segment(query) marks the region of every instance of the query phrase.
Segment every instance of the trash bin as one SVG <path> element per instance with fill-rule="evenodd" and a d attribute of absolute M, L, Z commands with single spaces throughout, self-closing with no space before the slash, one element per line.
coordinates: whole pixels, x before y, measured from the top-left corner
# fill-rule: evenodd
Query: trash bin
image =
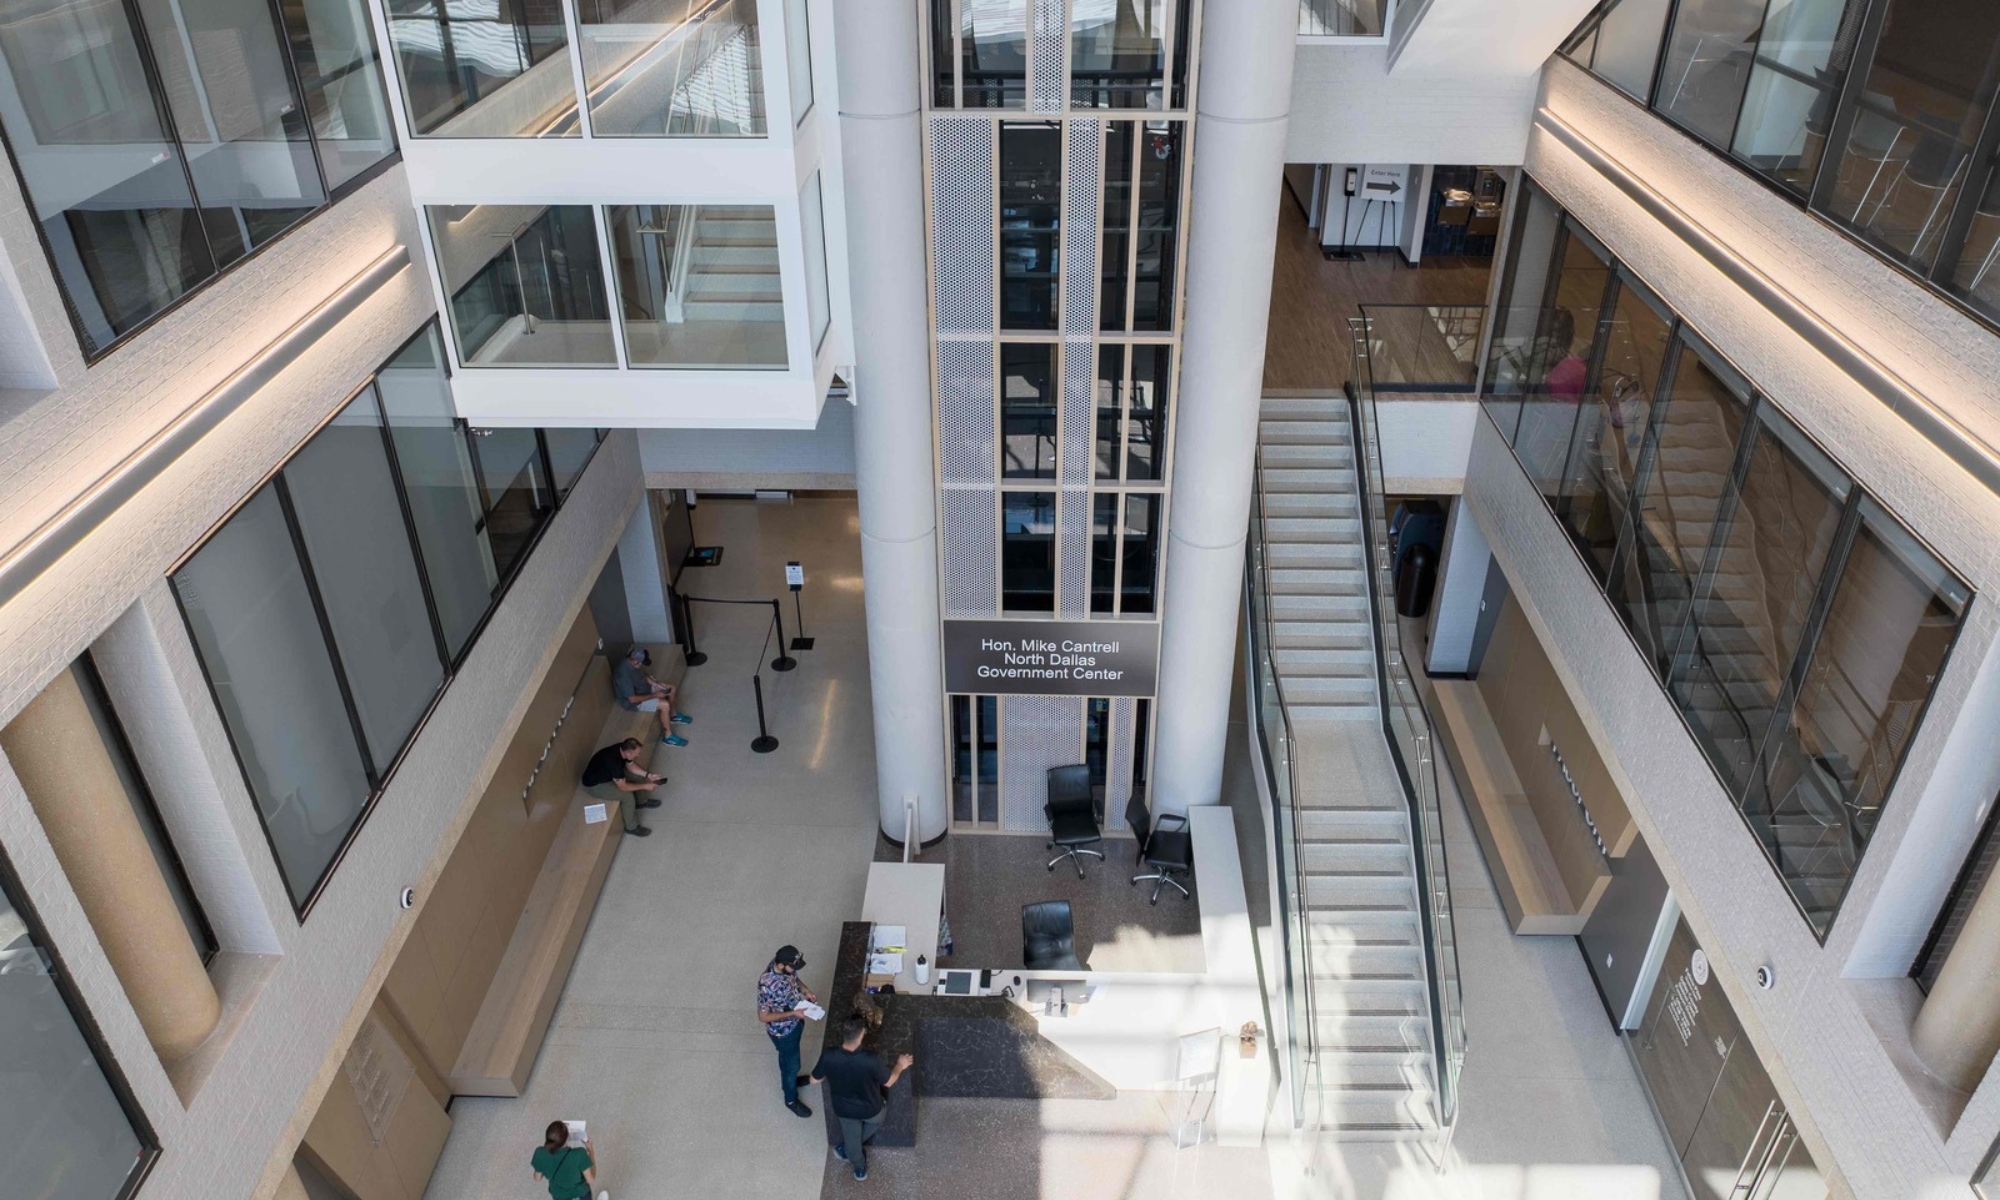
<path fill-rule="evenodd" d="M 1427 615 L 1436 582 L 1437 569 L 1436 552 L 1426 543 L 1411 544 L 1400 560 L 1395 576 L 1395 600 L 1397 613 L 1402 617 L 1420 618 Z"/>

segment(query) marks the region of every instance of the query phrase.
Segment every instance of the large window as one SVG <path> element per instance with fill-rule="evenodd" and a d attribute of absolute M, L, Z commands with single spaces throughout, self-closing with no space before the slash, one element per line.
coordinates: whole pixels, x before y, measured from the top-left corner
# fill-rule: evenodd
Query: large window
<path fill-rule="evenodd" d="M 471 367 L 611 367 L 617 363 L 593 210 L 583 205 L 536 206 L 428 206 L 433 245 L 441 267 L 462 366 Z"/>
<path fill-rule="evenodd" d="M 755 0 L 697 3 L 692 0 L 574 0 L 579 48 L 571 50 L 561 0 L 502 0 L 477 5 L 443 0 L 389 0 L 390 35 L 413 129 L 420 136 L 483 138 L 526 137 L 755 137 L 766 133 L 760 35 Z M 579 105 L 576 76 L 579 53 L 588 110 Z"/>
<path fill-rule="evenodd" d="M 381 81 L 361 0 L 299 0 L 274 7 L 248 0 L 183 0 L 171 6 L 31 2 L 16 5 L 0 28 L 0 120 L 85 356 L 92 359 L 325 204 L 395 152 Z"/>
<path fill-rule="evenodd" d="M 999 154 L 1000 324 L 1002 329 L 1053 330 L 1057 327 L 1058 255 L 1062 185 L 1062 129 L 1058 124 L 1008 122 L 999 126 Z"/>
<path fill-rule="evenodd" d="M 1070 4 L 1066 56 L 1059 40 L 1064 7 L 1054 9 L 1054 30 L 1044 9 L 1024 0 L 929 0 L 927 49 L 932 107 L 943 109 L 1027 109 L 1031 91 L 1039 109 L 1061 108 L 1066 96 L 1072 109 L 1185 109 L 1191 45 L 1200 31 L 1191 29 L 1191 0 L 1128 0 Z"/>
<path fill-rule="evenodd" d="M 635 367 L 730 368 L 784 368 L 788 363 L 783 292 L 774 208 L 767 206 L 689 205 L 627 205 L 607 208 L 628 361 Z"/>
<path fill-rule="evenodd" d="M 5 1069 L 0 1071 L 0 1117 L 13 1132 L 0 1162 L 9 1195 L 46 1200 L 123 1200 L 133 1193 L 159 1148 L 109 1061 L 95 1046 L 95 1028 L 22 896 L 11 866 L 0 859 L 0 1049 L 4 1049 Z"/>
<path fill-rule="evenodd" d="M 1605 0 L 1564 47 L 1573 60 L 1756 174 L 1989 322 L 2000 319 L 2000 120 L 2000 6 L 1981 0 L 1685 0 L 1670 7 L 1666 0 Z"/>
<path fill-rule="evenodd" d="M 1497 383 L 1485 406 L 1618 615 L 1814 930 L 1824 938 L 1860 862 L 1971 598 L 1967 586 L 1787 417 L 1532 185 L 1519 208 L 1489 376 Z"/>
<path fill-rule="evenodd" d="M 1003 492 L 1002 496 L 1001 564 L 1002 610 L 1017 613 L 1052 613 L 1055 608 L 1056 565 L 1054 533 L 1056 525 L 1056 492 Z"/>
<path fill-rule="evenodd" d="M 171 579 L 250 791 L 295 904 L 303 914 L 392 772 L 513 569 L 524 559 L 556 503 L 548 445 L 535 429 L 468 431 L 449 417 L 435 330 L 429 328 L 401 352 L 197 549 Z M 580 447 L 565 443 L 565 473 L 581 472 Z"/>
<path fill-rule="evenodd" d="M 1057 458 L 1056 347 L 1054 343 L 1005 343 L 1000 344 L 1000 402 L 1001 430 L 999 476 L 1003 479 L 1055 479 Z"/>

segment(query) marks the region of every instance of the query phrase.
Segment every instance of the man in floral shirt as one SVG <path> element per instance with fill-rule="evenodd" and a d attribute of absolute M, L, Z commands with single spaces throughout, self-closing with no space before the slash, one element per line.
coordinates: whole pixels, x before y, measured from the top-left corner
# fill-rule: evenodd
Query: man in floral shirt
<path fill-rule="evenodd" d="M 758 982 L 758 1016 L 776 1049 L 786 1107 L 801 1118 L 810 1118 L 814 1111 L 799 1098 L 801 1055 L 800 1047 L 804 1026 L 804 1004 L 818 1002 L 816 997 L 797 976 L 806 963 L 796 946 L 785 945 L 779 949 Z"/>

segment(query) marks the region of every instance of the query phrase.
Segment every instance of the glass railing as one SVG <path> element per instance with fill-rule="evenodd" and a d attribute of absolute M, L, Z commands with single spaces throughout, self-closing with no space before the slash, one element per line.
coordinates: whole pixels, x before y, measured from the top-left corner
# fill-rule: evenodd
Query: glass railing
<path fill-rule="evenodd" d="M 1382 37 L 1387 27 L 1386 18 L 1393 0 L 1301 0 L 1298 33 L 1303 36 L 1359 37 Z"/>
<path fill-rule="evenodd" d="M 1363 323 L 1355 323 L 1357 337 L 1366 335 L 1369 344 L 1361 348 L 1368 360 L 1372 390 L 1378 393 L 1474 393 L 1478 375 L 1478 355 L 1485 314 L 1482 306 L 1363 305 Z"/>
<path fill-rule="evenodd" d="M 1317 1119 L 1317 1045 L 1313 1018 L 1313 979 L 1299 799 L 1294 738 L 1275 662 L 1274 620 L 1270 604 L 1270 578 L 1263 465 L 1260 450 L 1253 487 L 1246 578 L 1249 714 L 1258 731 L 1260 748 L 1272 793 L 1272 821 L 1276 839 L 1280 911 L 1277 923 L 1284 941 L 1284 999 L 1288 1025 L 1287 1070 L 1295 1128 Z"/>
<path fill-rule="evenodd" d="M 1449 764 L 1440 764 L 1434 728 L 1405 653 L 1395 607 L 1387 503 L 1376 400 L 1375 363 L 1380 360 L 1405 364 L 1410 359 L 1390 345 L 1391 334 L 1433 328 L 1434 316 L 1412 325 L 1399 305 L 1390 321 L 1377 320 L 1379 308 L 1364 305 L 1361 318 L 1350 318 L 1353 336 L 1351 383 L 1348 390 L 1356 441 L 1354 458 L 1367 560 L 1383 726 L 1413 817 L 1414 853 L 1427 946 L 1440 1130 L 1440 1161 L 1456 1124 L 1459 1077 L 1467 1046 L 1441 806 L 1440 772 L 1450 773 Z M 1415 309 L 1422 314 L 1468 314 L 1476 331 L 1478 310 Z M 1433 378 L 1401 390 L 1440 391 Z M 1393 372 L 1401 380 L 1406 373 L 1398 367 Z"/>

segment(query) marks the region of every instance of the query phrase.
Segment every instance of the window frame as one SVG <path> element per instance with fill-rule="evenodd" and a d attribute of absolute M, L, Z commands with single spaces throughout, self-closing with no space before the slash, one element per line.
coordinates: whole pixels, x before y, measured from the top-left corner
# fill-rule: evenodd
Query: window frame
<path fill-rule="evenodd" d="M 125 1076 L 118 1059 L 70 973 L 63 956 L 53 941 L 7 849 L 0 845 L 0 896 L 22 919 L 30 941 L 47 962 L 51 979 L 141 1146 L 141 1155 L 116 1195 L 106 1200 L 129 1200 L 138 1193 L 163 1154 L 162 1142 Z"/>
<path fill-rule="evenodd" d="M 183 599 L 171 579 L 268 486 L 274 489 L 328 655 L 370 792 L 319 878 L 294 898 L 287 878 L 287 890 L 298 923 L 304 924 L 447 695 L 457 675 L 566 502 L 581 483 L 604 440 L 601 431 L 567 492 L 556 489 L 543 430 L 534 427 L 537 461 L 551 486 L 548 510 L 506 571 L 500 574 L 483 614 L 471 629 L 457 658 L 451 657 L 390 429 L 388 411 L 375 387 L 381 371 L 418 340 L 437 337 L 440 368 L 448 381 L 452 370 L 443 346 L 439 314 L 432 315 L 295 445 L 164 571 L 212 705 L 220 716 L 221 700 Z M 284 470 L 307 444 L 353 404 L 365 399 L 374 404 L 405 535 L 409 542 L 442 671 L 441 681 L 401 745 L 378 771 L 355 705 L 351 688 L 283 476 Z M 482 524 L 492 513 L 476 438 L 464 418 L 454 418 L 454 428 L 468 444 L 480 497 Z M 257 796 L 234 731 L 223 718 L 224 730 L 241 780 L 254 801 Z M 256 819 L 281 878 L 285 878 L 277 843 L 260 807 Z"/>
<path fill-rule="evenodd" d="M 1798 645 L 1779 678 L 1779 691 L 1746 770 L 1759 769 L 1774 734 L 1790 724 L 1802 682 L 1817 652 L 1826 617 L 1843 576 L 1863 503 L 1872 503 L 1955 582 L 1964 597 L 1936 677 L 1911 721 L 1911 743 L 1919 736 L 1980 595 L 1959 570 L 1766 391 L 1624 262 L 1606 249 L 1607 300 L 1614 299 L 1627 278 L 1638 283 L 1668 317 L 1668 356 L 1654 391 L 1641 458 L 1653 458 L 1668 393 L 1677 372 L 1680 348 L 1691 350 L 1711 368 L 1725 367 L 1730 380 L 1744 384 L 1744 419 L 1698 577 L 1692 580 L 1687 608 L 1658 657 L 1641 642 L 1628 623 L 1622 599 L 1597 570 L 1514 445 L 1515 435 L 1504 431 L 1490 401 L 1519 398 L 1483 395 L 1479 406 L 1557 527 L 1556 533 L 1575 556 L 1697 750 L 1817 943 L 1824 946 L 1840 919 L 1872 837 L 1857 856 L 1839 895 L 1819 927 L 1751 819 L 1738 789 L 1707 750 L 1706 734 L 1694 728 L 1668 681 L 1698 625 L 1696 610 L 1703 583 L 1724 555 L 1723 530 L 1750 466 L 1751 453 L 1760 437 L 1776 436 L 1763 427 L 1774 421 L 1787 427 L 1847 480 L 1847 491 L 1837 501 L 1836 529 L 1809 602 Z M 1648 463 L 1636 479 L 1613 560 L 1613 582 L 1630 529 L 1652 482 Z M 1559 209 L 1564 230 L 1580 231 L 1595 248 L 1605 245 L 1576 216 L 1528 177 Z M 1883 808 L 1893 795 L 1908 762 L 1907 745 L 1882 789 Z M 1542 302 L 1545 311 L 1561 271 L 1552 268 Z M 1591 356 L 1593 382 L 1601 347 L 1594 338 Z M 1510 257 L 1501 287 L 1511 289 L 1513 261 Z"/>
<path fill-rule="evenodd" d="M 325 199 L 297 220 L 227 264 L 215 264 L 212 246 L 210 275 L 94 351 L 87 348 L 91 340 L 78 315 L 42 221 L 32 217 L 36 198 L 22 169 L 12 133 L 0 122 L 0 145 L 29 210 L 29 218 L 84 366 L 93 367 L 229 276 L 298 232 L 402 162 L 402 143 L 392 115 L 386 126 L 392 146 L 387 154 L 337 187 L 328 187 L 326 171 L 293 52 L 291 35 L 277 0 L 270 0 L 269 7 L 286 75 Z M 122 0 L 121 6 L 134 33 L 134 43 L 164 135 L 172 144 L 192 201 L 191 213 L 202 211 L 181 135 L 166 97 L 147 28 L 133 0 Z M 387 107 L 391 83 L 382 62 L 371 5 L 363 3 L 368 35 L 378 48 L 373 61 Z"/>
<path fill-rule="evenodd" d="M 1851 129 L 1868 68 L 1873 66 L 1888 7 L 1897 0 L 1856 0 L 1863 8 L 1850 64 L 1835 94 L 1833 114 L 1828 128 L 1827 149 L 1803 195 L 1736 156 L 1728 147 L 1716 147 L 1659 110 L 1654 103 L 1666 57 L 1664 48 L 1682 0 L 1670 3 L 1646 99 L 1638 99 L 1598 74 L 1573 54 L 1614 0 L 1602 0 L 1563 42 L 1555 54 L 1619 98 L 1664 123 L 1668 128 L 1876 259 L 1903 278 L 1991 332 L 2000 333 L 2000 302 L 1990 315 L 1943 284 L 1960 262 L 1948 249 L 1956 245 L 1959 252 L 1975 218 L 1979 194 L 1969 177 L 1948 211 L 1934 262 L 1926 269 L 1906 262 L 1823 211 L 1825 199 L 1838 175 L 1836 146 L 1844 145 Z M 2000 89 L 1996 91 L 1966 159 L 1975 166 L 2000 154 Z M 2000 187 L 2000 166 L 1996 166 L 1994 181 Z"/>

